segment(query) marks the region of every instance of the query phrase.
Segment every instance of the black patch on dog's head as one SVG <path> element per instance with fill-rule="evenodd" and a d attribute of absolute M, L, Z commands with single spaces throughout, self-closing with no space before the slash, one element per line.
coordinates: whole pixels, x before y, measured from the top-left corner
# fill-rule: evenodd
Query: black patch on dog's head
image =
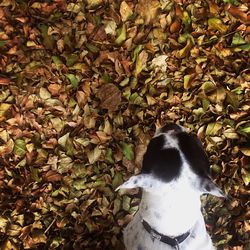
<path fill-rule="evenodd" d="M 190 164 L 191 168 L 194 172 L 195 173 L 201 177 L 205 177 L 209 176 L 209 161 L 207 156 L 204 150 L 203 149 L 202 145 L 198 138 L 194 135 L 183 132 L 184 133 L 180 133 L 177 135 L 179 142 L 179 146 L 189 164 Z"/>
<path fill-rule="evenodd" d="M 167 133 L 167 132 L 172 130 L 176 132 L 182 132 L 182 128 L 176 124 L 172 123 L 168 123 L 170 124 L 167 124 L 160 129 L 161 133 Z"/>
<path fill-rule="evenodd" d="M 166 182 L 168 182 L 176 178 L 180 175 L 180 173 L 182 162 L 179 152 L 176 148 L 164 148 L 165 140 L 165 139 L 164 135 L 160 135 L 156 137 L 155 137 L 150 141 L 143 159 L 142 173 L 146 174 L 150 174 L 151 173 L 158 178 Z"/>

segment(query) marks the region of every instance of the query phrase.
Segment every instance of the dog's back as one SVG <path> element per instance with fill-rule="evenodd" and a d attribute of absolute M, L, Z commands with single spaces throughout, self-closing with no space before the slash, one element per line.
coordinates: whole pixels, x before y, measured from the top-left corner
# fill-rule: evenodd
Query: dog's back
<path fill-rule="evenodd" d="M 178 242 L 174 245 L 180 249 L 205 250 L 214 249 L 211 240 L 206 231 L 205 224 L 200 209 L 200 195 L 206 193 L 210 193 L 217 196 L 223 196 L 222 191 L 211 181 L 209 173 L 209 162 L 198 138 L 193 135 L 189 134 L 180 126 L 173 124 L 169 124 L 159 130 L 149 143 L 147 150 L 144 156 L 141 174 L 132 177 L 118 188 L 128 188 L 141 187 L 143 191 L 142 199 L 139 210 L 132 221 L 128 225 L 124 231 L 124 239 L 125 245 L 128 250 L 137 249 L 135 250 L 173 249 L 172 239 L 182 242 Z"/>

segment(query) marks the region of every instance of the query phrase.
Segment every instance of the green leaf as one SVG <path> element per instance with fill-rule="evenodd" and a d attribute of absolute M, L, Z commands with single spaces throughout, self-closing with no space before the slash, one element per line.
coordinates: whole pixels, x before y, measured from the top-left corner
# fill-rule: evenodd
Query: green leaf
<path fill-rule="evenodd" d="M 248 51 L 250 50 L 250 43 L 246 43 L 248 44 L 241 45 L 237 48 L 239 48 L 243 50 Z"/>
<path fill-rule="evenodd" d="M 79 81 L 78 80 L 74 74 L 66 74 L 66 77 L 69 79 L 71 84 L 74 89 L 77 89 L 78 87 Z"/>
<path fill-rule="evenodd" d="M 86 47 L 93 53 L 98 53 L 99 52 L 99 48 L 92 44 L 86 44 Z"/>
<path fill-rule="evenodd" d="M 27 151 L 26 146 L 26 142 L 22 139 L 17 139 L 15 142 L 14 149 L 14 153 L 20 156 L 24 156 Z"/>
<path fill-rule="evenodd" d="M 184 10 L 183 15 L 182 21 L 185 27 L 184 30 L 187 31 L 191 24 L 191 19 L 187 11 L 185 11 Z"/>
<path fill-rule="evenodd" d="M 248 124 L 243 128 L 238 129 L 241 131 L 241 132 L 249 134 L 250 132 L 250 124 Z"/>
<path fill-rule="evenodd" d="M 133 104 L 137 105 L 141 105 L 143 102 L 143 97 L 139 96 L 138 93 L 134 93 L 130 96 L 129 101 L 130 102 Z"/>
<path fill-rule="evenodd" d="M 38 176 L 39 172 L 39 169 L 32 166 L 30 166 L 31 177 L 34 181 L 39 182 L 41 181 L 41 178 L 39 178 L 39 174 Z"/>
<path fill-rule="evenodd" d="M 106 152 L 106 154 L 105 158 L 108 162 L 113 164 L 114 162 L 113 157 L 113 153 L 111 148 L 108 148 Z"/>
<path fill-rule="evenodd" d="M 143 48 L 143 45 L 138 45 L 135 49 L 133 53 L 133 59 L 132 57 L 133 64 L 135 62 L 139 54 Z"/>
<path fill-rule="evenodd" d="M 231 45 L 235 46 L 240 45 L 246 44 L 246 42 L 239 33 L 235 33 L 233 37 Z"/>
<path fill-rule="evenodd" d="M 63 64 L 59 57 L 57 56 L 52 56 L 52 59 L 56 66 L 62 65 Z"/>
<path fill-rule="evenodd" d="M 125 79 L 121 81 L 119 85 L 123 87 L 129 84 L 130 79 L 131 78 L 127 77 Z"/>
<path fill-rule="evenodd" d="M 240 2 L 237 0 L 223 0 L 224 3 L 228 3 L 233 5 L 238 6 L 240 5 Z"/>
<path fill-rule="evenodd" d="M 185 75 L 184 78 L 184 89 L 186 89 L 187 90 L 190 86 L 189 82 L 190 84 L 190 75 Z"/>
<path fill-rule="evenodd" d="M 78 60 L 78 55 L 74 54 L 72 54 L 65 60 L 67 60 L 66 63 L 67 66 L 70 67 L 74 65 Z"/>
<path fill-rule="evenodd" d="M 123 183 L 123 181 L 122 174 L 118 172 L 119 173 L 116 173 L 112 181 L 112 185 L 114 189 L 116 188 Z"/>
<path fill-rule="evenodd" d="M 126 35 L 127 37 L 126 31 L 126 27 L 124 23 L 121 29 L 120 27 L 119 31 L 118 29 L 118 34 L 119 34 L 116 40 L 115 39 L 115 43 L 119 45 L 126 40 Z"/>
<path fill-rule="evenodd" d="M 111 83 L 112 81 L 112 80 L 111 76 L 107 74 L 103 74 L 101 78 L 105 83 Z"/>
<path fill-rule="evenodd" d="M 134 159 L 134 155 L 133 146 L 132 144 L 128 144 L 124 142 L 121 142 L 121 145 L 123 153 L 126 158 L 131 161 Z"/>
<path fill-rule="evenodd" d="M 0 47 L 2 47 L 7 43 L 5 41 L 1 40 L 0 41 Z"/>
<path fill-rule="evenodd" d="M 86 183 L 85 185 L 86 180 L 84 179 L 77 179 L 79 180 L 75 180 L 73 183 L 73 187 L 77 190 L 83 190 L 87 188 Z"/>
<path fill-rule="evenodd" d="M 207 99 L 202 99 L 202 106 L 205 112 L 206 111 L 207 111 L 210 105 L 210 101 Z"/>
<path fill-rule="evenodd" d="M 47 25 L 43 24 L 39 24 L 38 28 L 40 29 L 42 36 L 47 35 L 48 35 L 48 29 L 49 27 Z"/>

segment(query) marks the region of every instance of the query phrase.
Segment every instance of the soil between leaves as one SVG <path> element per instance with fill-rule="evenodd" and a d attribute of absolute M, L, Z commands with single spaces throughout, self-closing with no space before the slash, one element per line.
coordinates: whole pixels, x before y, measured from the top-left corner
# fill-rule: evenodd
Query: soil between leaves
<path fill-rule="evenodd" d="M 215 245 L 220 249 L 250 249 L 250 206 L 249 202 L 250 164 L 250 70 L 249 66 L 250 34 L 250 19 L 249 4 L 247 0 L 165 1 L 115 1 L 97 0 L 75 1 L 43 1 L 5 0 L 0 3 L 0 249 L 122 249 L 121 229 L 132 217 L 138 207 L 140 196 L 137 189 L 121 197 L 113 190 L 132 174 L 139 172 L 144 151 L 156 128 L 170 121 L 178 123 L 199 135 L 210 158 L 214 178 L 231 198 L 225 201 L 211 197 L 203 198 L 204 215 Z"/>

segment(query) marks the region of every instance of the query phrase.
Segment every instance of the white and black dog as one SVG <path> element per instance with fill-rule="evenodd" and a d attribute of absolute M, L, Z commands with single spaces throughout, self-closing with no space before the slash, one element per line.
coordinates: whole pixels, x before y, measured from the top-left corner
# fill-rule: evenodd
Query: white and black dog
<path fill-rule="evenodd" d="M 208 250 L 215 249 L 205 227 L 205 223 L 201 211 L 200 195 L 207 193 L 220 197 L 224 197 L 223 193 L 213 182 L 210 177 L 210 171 L 209 162 L 207 157 L 198 138 L 194 135 L 187 133 L 183 127 L 175 124 L 168 124 L 160 129 L 151 140 L 144 156 L 141 174 L 132 177 L 116 189 L 127 189 L 141 187 L 143 191 L 142 198 L 139 209 L 132 221 L 127 226 L 124 231 L 124 244 L 128 250 L 166 250 L 170 249 L 191 250 Z"/>

